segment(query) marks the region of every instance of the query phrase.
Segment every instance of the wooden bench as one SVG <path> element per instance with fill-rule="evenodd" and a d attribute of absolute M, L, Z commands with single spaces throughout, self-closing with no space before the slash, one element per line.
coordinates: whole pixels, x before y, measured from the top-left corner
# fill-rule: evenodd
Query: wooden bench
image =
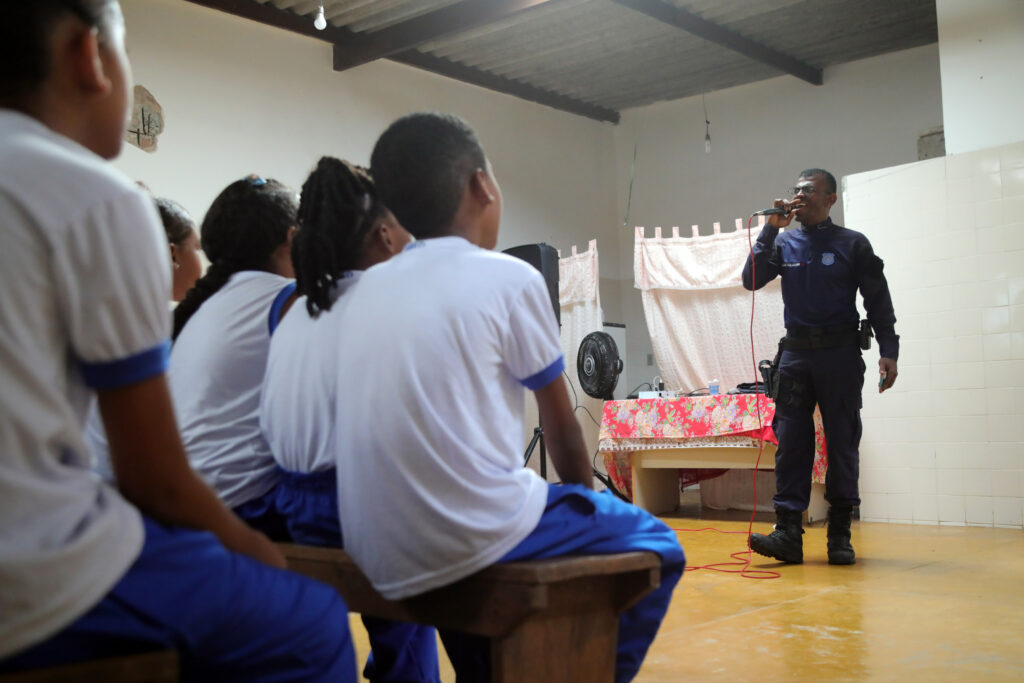
<path fill-rule="evenodd" d="M 151 683 L 176 683 L 180 678 L 178 654 L 173 651 L 158 651 L 90 661 L 8 674 L 0 674 L 0 683 Z"/>
<path fill-rule="evenodd" d="M 371 585 L 368 579 L 345 552 L 339 549 L 279 544 L 292 570 L 331 585 L 344 597 L 351 611 L 374 617 L 425 624 L 490 638 L 493 683 L 580 681 L 595 683 L 613 681 L 618 637 L 618 616 L 659 585 L 661 559 L 654 553 L 642 552 L 600 556 L 582 556 L 495 565 L 458 582 L 402 601 L 385 600 Z"/>

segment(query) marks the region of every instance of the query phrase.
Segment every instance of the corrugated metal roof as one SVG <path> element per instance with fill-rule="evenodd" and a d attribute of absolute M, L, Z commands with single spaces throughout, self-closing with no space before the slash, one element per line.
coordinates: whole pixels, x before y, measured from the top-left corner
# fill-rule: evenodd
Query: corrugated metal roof
<path fill-rule="evenodd" d="M 418 45 L 416 51 L 481 72 L 615 111 L 744 84 L 781 75 L 780 70 L 611 0 L 552 0 L 492 22 Z M 743 37 L 817 69 L 937 41 L 937 27 L 934 0 L 663 0 Z M 461 0 L 324 0 L 325 14 L 331 25 L 366 36 L 459 4 Z M 318 9 L 318 0 L 257 0 L 264 4 L 312 18 Z"/>

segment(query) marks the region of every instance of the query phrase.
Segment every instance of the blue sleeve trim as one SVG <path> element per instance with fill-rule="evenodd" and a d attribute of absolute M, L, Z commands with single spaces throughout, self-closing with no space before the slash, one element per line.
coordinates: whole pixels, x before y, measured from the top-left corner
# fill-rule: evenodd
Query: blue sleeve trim
<path fill-rule="evenodd" d="M 171 346 L 170 341 L 166 340 L 160 344 L 152 348 L 121 359 L 107 362 L 89 363 L 82 361 L 80 365 L 86 385 L 95 390 L 105 390 L 114 389 L 138 383 L 167 371 Z"/>
<path fill-rule="evenodd" d="M 521 384 L 532 391 L 536 391 L 545 387 L 561 375 L 565 368 L 564 356 L 560 355 L 551 365 L 537 373 L 525 379 L 519 380 Z"/>
<path fill-rule="evenodd" d="M 297 285 L 294 281 L 285 286 L 276 296 L 270 309 L 268 320 L 268 326 L 269 334 L 272 335 L 279 324 L 281 315 L 281 311 L 286 301 L 296 292 Z"/>

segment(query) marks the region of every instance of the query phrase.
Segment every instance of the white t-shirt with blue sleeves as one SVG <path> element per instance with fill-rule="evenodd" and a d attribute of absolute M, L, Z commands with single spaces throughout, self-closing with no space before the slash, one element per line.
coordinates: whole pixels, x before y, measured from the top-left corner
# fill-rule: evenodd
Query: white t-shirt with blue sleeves
<path fill-rule="evenodd" d="M 542 276 L 525 262 L 477 247 L 457 236 L 418 241 L 387 262 L 367 270 L 331 312 L 330 322 L 337 327 L 335 438 L 340 517 L 347 550 L 385 598 L 398 599 L 446 585 L 496 562 L 533 531 L 545 509 L 548 485 L 523 464 L 523 418 L 526 388 L 539 389 L 558 379 L 564 367 L 556 320 Z"/>
<path fill-rule="evenodd" d="M 236 507 L 260 497 L 277 483 L 276 466 L 267 443 L 261 434 L 259 422 L 260 393 L 269 350 L 271 333 L 278 322 L 282 305 L 295 289 L 294 281 L 272 273 L 260 271 L 242 271 L 235 274 L 193 314 L 176 339 L 170 361 L 169 380 L 183 442 L 193 468 L 205 479 L 229 507 Z"/>
<path fill-rule="evenodd" d="M 345 340 L 341 330 L 330 322 L 334 308 L 313 318 L 306 309 L 307 297 L 299 297 L 272 336 L 261 396 L 260 421 L 262 432 L 278 465 L 289 472 L 306 473 L 325 471 L 336 467 L 333 437 L 334 413 L 338 388 L 335 379 L 338 355 L 344 352 Z M 351 271 L 334 284 L 332 295 L 336 301 L 357 281 L 362 271 Z"/>
<path fill-rule="evenodd" d="M 142 547 L 144 531 L 138 511 L 90 471 L 90 455 L 83 436 L 83 425 L 94 389 L 116 389 L 157 376 L 166 370 L 170 324 L 165 306 L 170 294 L 170 267 L 166 242 L 153 202 L 99 156 L 22 114 L 0 108 L 0 222 L 4 241 L 0 253 L 0 478 L 0 659 L 55 634 L 99 602 L 128 569 Z"/>

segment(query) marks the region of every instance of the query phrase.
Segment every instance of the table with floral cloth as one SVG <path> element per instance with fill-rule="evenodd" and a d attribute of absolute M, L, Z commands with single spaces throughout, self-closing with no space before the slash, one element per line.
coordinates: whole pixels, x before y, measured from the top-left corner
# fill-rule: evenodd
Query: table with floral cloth
<path fill-rule="evenodd" d="M 609 477 L 618 489 L 632 498 L 632 455 L 638 451 L 700 447 L 704 448 L 745 446 L 756 448 L 761 437 L 766 443 L 778 444 L 771 425 L 775 410 L 774 402 L 763 395 L 745 394 L 684 397 L 675 399 L 648 399 L 609 401 L 604 404 L 599 445 Z M 824 432 L 819 411 L 814 408 L 815 456 L 812 479 L 816 483 L 824 483 L 827 466 Z M 680 487 L 724 474 L 725 469 L 679 469 Z"/>

